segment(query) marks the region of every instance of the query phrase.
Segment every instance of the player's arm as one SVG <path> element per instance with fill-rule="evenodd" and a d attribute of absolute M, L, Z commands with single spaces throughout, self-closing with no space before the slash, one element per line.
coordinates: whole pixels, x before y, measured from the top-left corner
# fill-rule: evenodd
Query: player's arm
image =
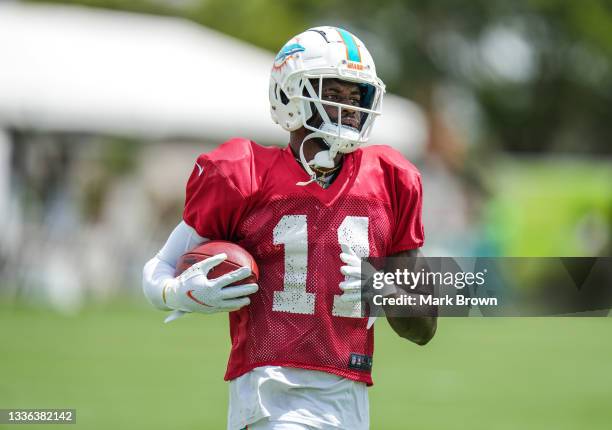
<path fill-rule="evenodd" d="M 153 305 L 163 310 L 176 309 L 170 319 L 182 312 L 198 312 L 205 313 L 236 310 L 250 303 L 246 296 L 258 290 L 257 284 L 227 287 L 233 283 L 244 279 L 251 275 L 251 269 L 246 267 L 213 279 L 208 279 L 207 272 L 226 258 L 224 254 L 219 254 L 196 264 L 174 279 L 176 263 L 182 254 L 210 238 L 218 239 L 232 237 L 251 190 L 251 175 L 245 175 L 245 171 L 250 172 L 249 167 L 251 158 L 243 154 L 250 154 L 250 142 L 243 139 L 232 139 L 210 153 L 200 155 L 195 163 L 187 183 L 183 221 L 177 226 L 160 252 L 146 264 L 143 270 L 143 288 L 146 296 Z M 242 163 L 231 161 L 241 159 Z"/>
<path fill-rule="evenodd" d="M 424 230 L 422 220 L 422 206 L 423 194 L 421 176 L 417 169 L 400 154 L 392 150 L 386 152 L 384 156 L 386 161 L 392 166 L 390 175 L 393 185 L 391 189 L 392 200 L 392 207 L 395 219 L 395 229 L 392 235 L 392 242 L 385 269 L 387 273 L 407 270 L 411 272 L 429 271 L 424 258 L 414 258 L 419 255 L 418 250 L 424 243 Z M 426 344 L 434 335 L 436 328 L 436 309 L 412 305 L 407 307 L 407 312 L 414 313 L 399 317 L 394 317 L 392 313 L 386 312 L 391 327 L 402 337 L 410 340 L 420 345 Z M 411 295 L 428 294 L 427 288 L 418 285 L 415 289 L 399 290 L 398 293 Z"/>
<path fill-rule="evenodd" d="M 407 312 L 412 313 L 401 316 L 389 316 L 393 311 L 387 310 L 387 319 L 392 328 L 398 335 L 419 345 L 426 345 L 433 337 L 437 328 L 437 308 L 433 305 L 417 305 L 409 306 Z M 418 250 L 412 250 L 402 251 L 393 255 L 387 259 L 387 264 L 384 270 L 388 273 L 394 273 L 398 270 L 402 272 L 407 269 L 410 272 L 430 271 L 424 258 L 417 258 L 419 255 Z M 397 295 L 411 295 L 417 298 L 416 303 L 420 303 L 419 296 L 425 294 L 433 294 L 433 286 L 418 285 L 413 289 L 402 289 L 396 286 Z"/>
<path fill-rule="evenodd" d="M 183 312 L 189 312 L 210 313 L 236 310 L 251 303 L 247 296 L 259 290 L 257 284 L 247 284 L 228 287 L 228 285 L 244 279 L 251 275 L 251 269 L 247 266 L 213 279 L 208 279 L 207 275 L 210 270 L 228 257 L 224 254 L 219 254 L 206 259 L 193 265 L 176 278 L 174 276 L 175 268 L 180 255 L 207 240 L 197 234 L 194 229 L 183 221 L 174 230 L 158 254 L 146 263 L 143 269 L 143 286 L 144 294 L 153 305 L 162 310 L 175 310 Z"/>
<path fill-rule="evenodd" d="M 198 235 L 194 229 L 183 221 L 176 226 L 159 252 L 144 265 L 143 272 L 143 291 L 148 300 L 157 308 L 163 310 L 170 310 L 163 297 L 163 290 L 168 281 L 174 278 L 175 269 L 180 256 L 207 240 L 207 239 Z"/>

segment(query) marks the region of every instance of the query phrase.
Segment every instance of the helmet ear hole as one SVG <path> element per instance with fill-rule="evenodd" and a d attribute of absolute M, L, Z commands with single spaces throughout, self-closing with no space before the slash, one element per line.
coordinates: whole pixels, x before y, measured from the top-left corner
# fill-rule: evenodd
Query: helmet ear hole
<path fill-rule="evenodd" d="M 286 95 L 285 92 L 281 89 L 279 93 L 280 95 L 280 99 L 283 104 L 286 105 L 289 103 L 289 100 Z"/>

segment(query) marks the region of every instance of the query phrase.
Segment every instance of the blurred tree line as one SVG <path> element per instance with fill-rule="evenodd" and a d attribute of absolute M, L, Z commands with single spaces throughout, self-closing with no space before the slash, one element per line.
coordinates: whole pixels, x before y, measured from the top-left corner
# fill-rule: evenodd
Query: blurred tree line
<path fill-rule="evenodd" d="M 414 0 L 353 0 L 349 1 L 295 0 L 276 1 L 266 0 L 55 0 L 56 2 L 183 17 L 275 52 L 293 35 L 313 25 L 338 25 L 356 33 L 372 51 L 381 75 L 390 91 L 417 101 L 425 109 L 431 122 L 446 112 L 451 114 L 466 143 L 518 152 L 562 152 L 604 154 L 612 154 L 612 2 L 605 0 L 572 1 L 568 0 L 431 0 L 426 2 Z"/>

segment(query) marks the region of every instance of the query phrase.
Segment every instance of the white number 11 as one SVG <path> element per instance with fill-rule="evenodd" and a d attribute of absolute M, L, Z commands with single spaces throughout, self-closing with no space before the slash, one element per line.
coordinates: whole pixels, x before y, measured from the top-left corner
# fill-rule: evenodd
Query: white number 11
<path fill-rule="evenodd" d="M 285 253 L 284 264 L 284 289 L 280 291 L 275 291 L 273 299 L 273 310 L 278 311 L 303 314 L 314 314 L 315 304 L 315 294 L 306 292 L 306 285 L 308 262 L 308 238 L 307 219 L 306 215 L 284 215 L 273 230 L 273 241 L 275 245 L 283 244 Z M 350 246 L 357 256 L 364 258 L 369 256 L 368 223 L 368 217 L 347 216 L 338 228 L 338 243 Z M 360 303 L 345 303 L 340 300 L 340 295 L 334 295 L 332 315 L 346 317 L 361 317 L 361 310 Z"/>

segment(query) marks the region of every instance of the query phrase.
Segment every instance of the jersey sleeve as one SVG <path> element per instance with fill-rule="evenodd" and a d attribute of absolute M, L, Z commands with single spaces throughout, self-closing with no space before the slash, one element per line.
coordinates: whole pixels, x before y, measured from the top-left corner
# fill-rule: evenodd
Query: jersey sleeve
<path fill-rule="evenodd" d="M 232 158 L 232 153 L 237 153 L 236 144 L 231 145 L 228 151 L 228 142 L 209 154 L 203 154 L 198 157 L 187 183 L 183 220 L 190 226 L 194 228 L 198 235 L 211 240 L 233 240 L 238 226 L 239 220 L 247 205 L 249 190 L 249 171 L 248 148 L 244 160 Z"/>
<path fill-rule="evenodd" d="M 394 169 L 394 184 L 393 201 L 392 203 L 395 221 L 394 231 L 390 251 L 390 255 L 407 250 L 420 248 L 424 242 L 424 230 L 422 222 L 422 186 L 420 173 L 413 165 L 404 160 L 405 164 L 398 166 Z"/>

